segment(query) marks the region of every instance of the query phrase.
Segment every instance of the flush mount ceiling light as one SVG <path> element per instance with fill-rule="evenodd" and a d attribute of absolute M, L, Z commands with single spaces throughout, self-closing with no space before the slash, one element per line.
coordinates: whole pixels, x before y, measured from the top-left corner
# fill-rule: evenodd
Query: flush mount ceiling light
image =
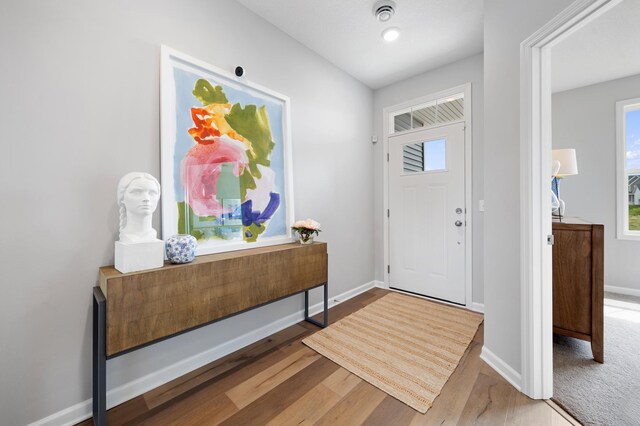
<path fill-rule="evenodd" d="M 390 0 L 382 0 L 374 3 L 373 11 L 374 15 L 378 21 L 382 22 L 386 22 L 390 20 L 393 16 L 395 12 L 395 6 L 396 6 L 394 2 Z"/>
<path fill-rule="evenodd" d="M 395 27 L 385 29 L 382 33 L 382 36 L 385 41 L 390 42 L 396 40 L 400 36 L 400 32 L 399 28 Z"/>

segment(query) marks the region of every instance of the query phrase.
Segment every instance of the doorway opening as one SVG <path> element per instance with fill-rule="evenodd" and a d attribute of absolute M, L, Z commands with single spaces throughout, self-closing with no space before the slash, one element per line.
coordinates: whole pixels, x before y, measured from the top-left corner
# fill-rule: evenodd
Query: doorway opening
<path fill-rule="evenodd" d="M 521 217 L 522 231 L 521 235 L 522 307 L 522 391 L 532 398 L 547 399 L 553 397 L 553 307 L 552 230 L 550 184 L 552 165 L 552 112 L 551 49 L 576 31 L 599 17 L 623 0 L 590 0 L 575 2 L 521 44 Z"/>
<path fill-rule="evenodd" d="M 640 416 L 640 410 L 636 398 L 640 393 L 640 365 L 636 362 L 640 349 L 640 304 L 634 294 L 640 294 L 635 263 L 640 256 L 640 199 L 636 197 L 640 175 L 640 53 L 636 40 L 640 32 L 637 26 L 640 15 L 640 1 L 623 0 L 563 39 L 551 49 L 552 158 L 560 164 L 561 196 L 565 219 L 553 221 L 552 228 L 555 240 L 552 250 L 553 268 L 553 400 L 583 424 L 634 424 Z"/>

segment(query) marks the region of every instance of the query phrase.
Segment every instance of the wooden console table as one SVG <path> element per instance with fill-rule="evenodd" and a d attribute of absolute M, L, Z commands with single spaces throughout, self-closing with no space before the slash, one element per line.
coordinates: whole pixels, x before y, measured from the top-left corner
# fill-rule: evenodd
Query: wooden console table
<path fill-rule="evenodd" d="M 553 253 L 553 332 L 559 334 L 591 342 L 592 353 L 595 361 L 604 363 L 604 321 L 603 317 L 604 303 L 604 227 L 600 224 L 594 224 L 575 218 L 564 218 L 562 222 L 554 221 L 552 225 L 554 238 Z"/>
<path fill-rule="evenodd" d="M 316 243 L 308 245 L 294 243 L 200 256 L 190 264 L 173 265 L 168 262 L 161 268 L 132 273 L 122 274 L 110 266 L 100 268 L 100 286 L 93 289 L 93 413 L 94 425 L 106 425 L 106 361 L 132 351 L 258 307 L 304 292 L 305 296 L 304 319 L 320 327 L 328 326 L 328 272 L 326 243 Z M 322 324 L 309 317 L 309 290 L 324 287 L 324 316 Z"/>

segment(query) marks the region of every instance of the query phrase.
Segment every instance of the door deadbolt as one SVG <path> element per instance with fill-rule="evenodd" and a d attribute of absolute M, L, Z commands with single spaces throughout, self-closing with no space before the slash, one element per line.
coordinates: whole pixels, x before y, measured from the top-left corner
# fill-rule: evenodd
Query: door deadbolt
<path fill-rule="evenodd" d="M 458 214 L 461 214 L 462 213 L 462 209 L 460 208 L 456 208 L 455 212 Z"/>

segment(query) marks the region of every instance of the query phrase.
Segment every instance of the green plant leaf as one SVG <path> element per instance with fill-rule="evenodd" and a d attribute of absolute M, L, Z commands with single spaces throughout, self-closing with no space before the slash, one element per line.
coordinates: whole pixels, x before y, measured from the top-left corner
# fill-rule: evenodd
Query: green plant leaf
<path fill-rule="evenodd" d="M 228 103 L 228 100 L 223 90 L 222 86 L 218 85 L 214 87 L 210 82 L 204 79 L 199 79 L 196 83 L 193 91 L 193 95 L 205 105 L 213 104 L 218 103 Z"/>

